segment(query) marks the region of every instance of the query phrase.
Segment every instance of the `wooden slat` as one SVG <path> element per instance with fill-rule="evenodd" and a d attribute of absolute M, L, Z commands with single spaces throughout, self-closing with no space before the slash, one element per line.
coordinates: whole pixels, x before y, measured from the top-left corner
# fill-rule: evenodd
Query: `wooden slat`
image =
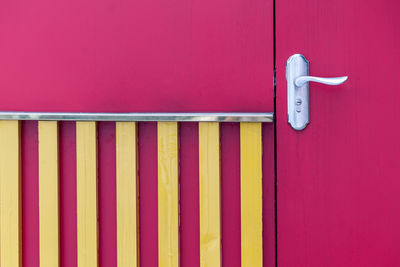
<path fill-rule="evenodd" d="M 241 264 L 242 267 L 262 267 L 263 263 L 262 234 L 262 140 L 262 136 L 261 123 L 240 123 L 240 130 L 241 166 Z"/>
<path fill-rule="evenodd" d="M 38 125 L 39 153 L 39 230 L 40 252 L 40 267 L 55 267 L 59 266 L 59 181 L 58 158 L 58 123 L 55 121 L 39 121 Z"/>
<path fill-rule="evenodd" d="M 116 171 L 117 175 L 116 179 L 117 195 L 117 259 L 118 267 L 134 267 L 138 266 L 138 241 L 137 224 L 138 220 L 137 195 L 137 124 L 134 122 L 116 122 Z"/>
<path fill-rule="evenodd" d="M 22 254 L 21 243 L 21 182 L 20 157 L 20 121 L 0 121 L 0 201 L 1 205 L 0 210 L 0 266 L 5 267 L 18 267 L 22 266 L 21 258 Z"/>
<path fill-rule="evenodd" d="M 98 213 L 97 208 L 97 145 L 96 122 L 76 122 L 76 139 L 77 173 L 77 241 L 78 245 L 77 249 L 78 267 L 98 267 L 98 258 L 97 254 L 98 246 L 98 232 L 97 217 Z"/>
<path fill-rule="evenodd" d="M 178 123 L 174 122 L 158 122 L 158 236 L 159 266 L 162 267 L 179 267 L 179 201 L 178 164 Z"/>
<path fill-rule="evenodd" d="M 200 266 L 205 267 L 217 267 L 221 266 L 221 234 L 220 181 L 220 150 L 219 123 L 211 122 L 201 122 L 199 125 L 199 188 L 200 220 Z"/>

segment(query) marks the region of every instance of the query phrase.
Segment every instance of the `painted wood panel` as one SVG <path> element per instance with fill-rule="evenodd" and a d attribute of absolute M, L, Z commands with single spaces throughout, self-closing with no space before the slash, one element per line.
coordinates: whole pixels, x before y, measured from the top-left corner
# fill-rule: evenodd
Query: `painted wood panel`
<path fill-rule="evenodd" d="M 179 267 L 179 198 L 178 163 L 178 123 L 174 122 L 158 122 L 158 208 L 158 255 L 159 267 Z"/>
<path fill-rule="evenodd" d="M 200 266 L 205 267 L 209 266 L 216 267 L 221 266 L 221 198 L 220 175 L 220 146 L 219 123 L 200 122 L 199 125 L 199 189 L 200 221 Z"/>
<path fill-rule="evenodd" d="M 22 229 L 22 242 L 23 246 L 22 253 L 22 266 L 29 267 L 27 266 L 36 267 L 40 266 L 39 253 L 39 202 L 39 168 L 38 121 L 21 121 L 21 168 L 21 187 L 22 197 L 21 202 Z"/>
<path fill-rule="evenodd" d="M 38 121 L 39 165 L 39 242 L 40 254 L 39 258 L 41 267 L 55 267 L 59 266 L 59 179 L 58 146 L 58 122 L 54 121 Z"/>
<path fill-rule="evenodd" d="M 262 132 L 261 123 L 240 123 L 241 177 L 241 267 L 263 267 L 263 243 L 262 204 Z"/>
<path fill-rule="evenodd" d="M 99 121 L 97 125 L 98 155 L 98 223 L 99 227 L 98 230 L 99 234 L 98 239 L 99 246 L 98 255 L 99 266 L 116 267 L 117 265 L 117 211 L 116 164 L 116 123 L 111 121 Z"/>
<path fill-rule="evenodd" d="M 240 195 L 240 123 L 220 123 L 221 167 L 221 212 L 222 258 L 223 266 L 241 267 L 241 232 Z"/>
<path fill-rule="evenodd" d="M 18 267 L 22 266 L 21 261 L 22 253 L 21 230 L 21 181 L 20 158 L 20 121 L 0 121 L 0 201 L 1 205 L 0 210 L 0 266 L 14 267 Z"/>
<path fill-rule="evenodd" d="M 77 167 L 77 249 L 78 267 L 98 267 L 98 226 L 97 195 L 97 139 L 96 122 L 76 122 L 76 145 Z"/>
<path fill-rule="evenodd" d="M 0 88 L 4 88 L 4 100 L 0 102 L 0 110 L 100 112 L 209 111 L 273 111 L 273 105 L 274 32 L 273 23 L 273 0 L 204 0 L 193 3 L 186 0 L 175 0 L 172 5 L 163 0 L 141 1 L 120 1 L 116 2 L 83 0 L 40 0 L 40 7 L 32 8 L 30 0 L 19 0 L 18 4 L 10 4 L 6 1 L 0 1 L 0 10 L 6 10 L 8 15 L 0 26 L 0 31 L 4 40 L 0 54 L 2 61 L 0 68 Z"/>
<path fill-rule="evenodd" d="M 186 122 L 179 124 L 179 196 L 180 205 L 179 203 L 180 216 L 179 220 L 180 224 L 180 266 L 200 266 L 200 234 L 199 189 L 199 149 L 198 145 L 199 141 L 199 137 L 198 122 Z"/>
<path fill-rule="evenodd" d="M 324 1 L 314 0 L 302 1 L 280 0 L 276 2 L 276 30 L 277 93 L 276 101 L 277 115 L 277 226 L 278 266 L 283 267 L 299 266 L 316 267 L 350 266 L 355 267 L 400 266 L 400 179 L 400 137 L 400 99 L 398 67 L 400 60 L 400 35 L 399 18 L 400 2 L 395 0 L 338 0 Z M 310 123 L 304 131 L 294 131 L 287 122 L 287 106 L 285 68 L 286 60 L 294 53 L 302 53 L 310 63 L 310 76 L 330 77 L 348 75 L 348 79 L 344 84 L 333 87 L 317 83 L 310 83 Z"/>
<path fill-rule="evenodd" d="M 59 145 L 60 189 L 60 241 L 60 266 L 77 267 L 77 195 L 76 176 L 77 172 L 76 167 L 76 123 L 72 121 L 66 122 L 59 122 Z"/>
<path fill-rule="evenodd" d="M 133 267 L 138 266 L 138 216 L 139 212 L 137 207 L 138 203 L 137 184 L 138 184 L 137 167 L 137 124 L 134 122 L 116 122 L 116 161 L 117 215 L 117 257 L 118 267 Z"/>
<path fill-rule="evenodd" d="M 138 165 L 140 178 L 139 181 L 139 209 L 140 213 L 139 220 L 139 238 L 140 248 L 139 252 L 140 266 L 153 267 L 158 267 L 158 195 L 158 168 L 157 127 L 157 122 L 140 122 L 138 125 L 138 155 L 140 155 Z"/>

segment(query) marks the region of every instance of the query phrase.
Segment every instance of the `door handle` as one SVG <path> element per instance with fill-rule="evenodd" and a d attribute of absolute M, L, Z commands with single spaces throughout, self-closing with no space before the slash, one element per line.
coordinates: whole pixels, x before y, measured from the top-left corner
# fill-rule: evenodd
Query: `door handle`
<path fill-rule="evenodd" d="M 325 78 L 321 77 L 307 76 L 301 76 L 297 78 L 296 78 L 294 82 L 297 87 L 301 87 L 302 86 L 306 83 L 312 81 L 312 82 L 316 82 L 328 85 L 338 85 L 344 83 L 348 78 L 347 76 L 339 77 Z"/>
<path fill-rule="evenodd" d="M 309 63 L 303 55 L 299 54 L 294 54 L 287 60 L 286 67 L 287 93 L 288 123 L 296 130 L 301 130 L 305 129 L 309 122 L 309 82 L 316 82 L 329 85 L 338 85 L 344 83 L 348 78 L 348 76 L 328 78 L 309 76 Z"/>

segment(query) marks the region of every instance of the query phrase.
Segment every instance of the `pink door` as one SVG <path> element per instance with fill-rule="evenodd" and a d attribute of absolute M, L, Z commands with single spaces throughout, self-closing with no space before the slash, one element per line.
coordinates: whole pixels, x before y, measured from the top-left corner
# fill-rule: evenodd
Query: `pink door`
<path fill-rule="evenodd" d="M 276 63 L 277 83 L 276 87 L 277 189 L 277 262 L 279 267 L 300 266 L 364 266 L 400 266 L 400 177 L 400 128 L 398 123 L 400 112 L 400 100 L 398 66 L 400 59 L 400 34 L 399 19 L 400 5 L 398 1 L 357 0 L 305 1 L 276 0 Z M 287 83 L 285 75 L 286 62 L 291 55 L 302 53 L 309 61 L 310 75 L 327 77 L 348 75 L 348 81 L 337 87 L 310 82 L 309 86 L 310 94 L 310 124 L 302 131 L 294 131 L 287 121 Z"/>

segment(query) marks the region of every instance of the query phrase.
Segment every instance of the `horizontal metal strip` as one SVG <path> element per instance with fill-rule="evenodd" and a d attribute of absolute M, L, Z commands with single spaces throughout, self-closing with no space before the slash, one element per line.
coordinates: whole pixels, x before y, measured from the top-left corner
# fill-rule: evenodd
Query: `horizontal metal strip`
<path fill-rule="evenodd" d="M 42 112 L 10 112 L 0 112 L 0 120 L 39 120 L 62 121 L 139 121 L 168 121 L 191 122 L 273 122 L 273 113 L 86 113 Z"/>

